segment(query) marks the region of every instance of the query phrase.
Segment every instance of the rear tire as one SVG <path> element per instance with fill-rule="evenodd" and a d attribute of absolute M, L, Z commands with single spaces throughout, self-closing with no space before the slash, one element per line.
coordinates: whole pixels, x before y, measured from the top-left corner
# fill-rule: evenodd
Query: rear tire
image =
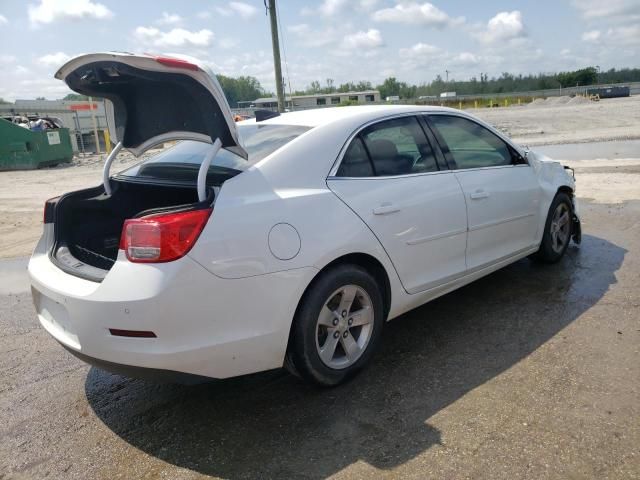
<path fill-rule="evenodd" d="M 291 371 L 306 380 L 322 386 L 332 386 L 337 385 L 354 375 L 366 365 L 379 343 L 384 321 L 383 315 L 384 307 L 379 285 L 371 274 L 358 265 L 340 265 L 321 274 L 310 287 L 303 297 L 293 322 L 285 366 Z"/>
<path fill-rule="evenodd" d="M 539 250 L 530 258 L 545 263 L 555 263 L 559 261 L 565 253 L 571 239 L 572 234 L 573 214 L 573 209 L 570 196 L 563 192 L 559 192 L 552 201 L 545 224 L 543 236 Z"/>

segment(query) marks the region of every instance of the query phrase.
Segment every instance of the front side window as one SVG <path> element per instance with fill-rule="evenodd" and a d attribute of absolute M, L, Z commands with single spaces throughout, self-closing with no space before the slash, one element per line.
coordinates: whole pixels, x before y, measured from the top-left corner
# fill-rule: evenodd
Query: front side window
<path fill-rule="evenodd" d="M 351 177 L 374 176 L 390 176 L 437 171 L 438 169 L 434 153 L 416 117 L 409 116 L 383 121 L 366 128 L 352 141 L 344 156 L 337 174 L 339 176 Z"/>
<path fill-rule="evenodd" d="M 500 138 L 484 127 L 470 120 L 458 116 L 440 115 L 433 115 L 428 118 L 440 137 L 439 141 L 444 141 L 458 169 L 467 169 L 510 165 L 514 163 L 514 154 L 509 146 Z"/>

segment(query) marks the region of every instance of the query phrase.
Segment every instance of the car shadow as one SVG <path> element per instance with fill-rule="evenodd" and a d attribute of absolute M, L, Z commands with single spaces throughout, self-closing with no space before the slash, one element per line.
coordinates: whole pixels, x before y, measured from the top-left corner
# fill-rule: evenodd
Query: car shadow
<path fill-rule="evenodd" d="M 616 281 L 615 273 L 622 264 L 627 251 L 603 239 L 584 235 L 582 248 L 570 247 L 566 256 L 559 264 L 542 266 L 524 259 L 470 285 L 408 313 L 387 325 L 382 346 L 371 366 L 347 384 L 331 389 L 319 389 L 305 384 L 282 371 L 271 372 L 190 387 L 154 384 L 125 378 L 91 368 L 84 387 L 89 404 L 103 423 L 130 445 L 171 464 L 205 474 L 231 478 L 325 478 L 360 460 L 383 470 L 403 464 L 441 441 L 441 432 L 428 423 L 431 417 L 469 392 L 507 370 L 564 329 L 598 301 Z"/>

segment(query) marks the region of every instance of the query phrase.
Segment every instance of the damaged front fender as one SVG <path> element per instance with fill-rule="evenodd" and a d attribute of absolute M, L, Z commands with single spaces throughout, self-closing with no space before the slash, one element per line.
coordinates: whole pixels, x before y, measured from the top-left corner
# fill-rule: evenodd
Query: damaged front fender
<path fill-rule="evenodd" d="M 575 175 L 573 169 L 564 166 L 559 162 L 550 158 L 539 152 L 530 150 L 526 152 L 526 158 L 538 177 L 542 191 L 544 200 L 541 206 L 543 209 L 540 216 L 542 224 L 546 221 L 547 213 L 553 199 L 559 191 L 564 191 L 570 194 L 573 205 L 572 232 L 572 239 L 576 244 L 580 244 L 582 235 L 578 204 L 575 196 L 576 186 Z M 543 231 L 541 227 L 538 231 Z"/>

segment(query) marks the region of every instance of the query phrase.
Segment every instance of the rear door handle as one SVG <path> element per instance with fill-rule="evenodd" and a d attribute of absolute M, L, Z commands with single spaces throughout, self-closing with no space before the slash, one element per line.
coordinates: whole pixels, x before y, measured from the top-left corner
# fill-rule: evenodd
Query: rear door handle
<path fill-rule="evenodd" d="M 380 206 L 373 209 L 373 214 L 376 215 L 384 215 L 399 212 L 400 208 L 391 204 L 384 204 Z"/>
<path fill-rule="evenodd" d="M 487 198 L 489 197 L 489 193 L 483 190 L 480 189 L 475 191 L 475 192 L 470 194 L 470 198 L 476 200 Z"/>

